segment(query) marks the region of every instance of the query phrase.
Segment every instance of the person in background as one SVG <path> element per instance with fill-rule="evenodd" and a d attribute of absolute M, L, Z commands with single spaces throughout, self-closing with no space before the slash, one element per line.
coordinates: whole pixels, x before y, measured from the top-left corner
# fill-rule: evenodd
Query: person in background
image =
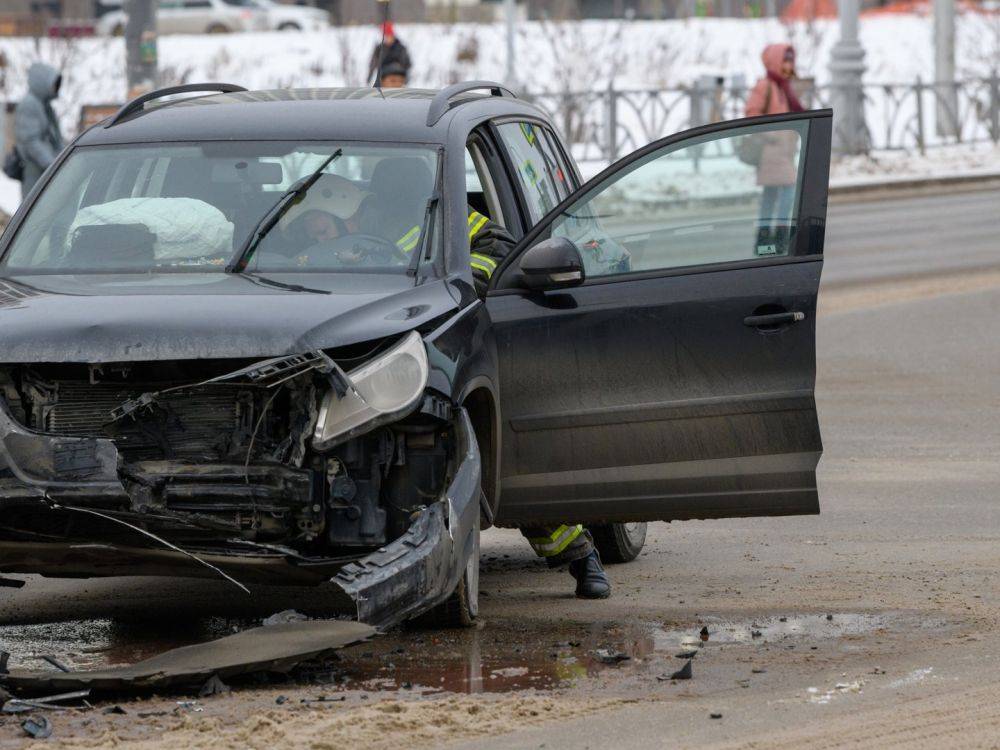
<path fill-rule="evenodd" d="M 62 79 L 60 72 L 47 64 L 36 62 L 28 69 L 28 92 L 16 106 L 14 120 L 15 148 L 22 163 L 22 198 L 27 195 L 45 170 L 55 159 L 63 147 L 64 143 L 52 105 L 52 100 L 58 96 Z"/>
<path fill-rule="evenodd" d="M 407 83 L 407 75 L 403 66 L 398 63 L 392 63 L 382 66 L 381 87 L 385 89 L 398 89 L 406 87 Z"/>
<path fill-rule="evenodd" d="M 799 147 L 799 136 L 792 130 L 781 130 L 761 136 L 764 140 L 757 165 L 757 184 L 763 188 L 760 211 L 761 225 L 759 242 L 780 244 L 781 227 L 787 228 L 791 220 L 797 172 L 797 158 Z M 766 73 L 752 89 L 746 104 L 746 117 L 801 112 L 804 108 L 792 87 L 795 76 L 795 49 L 790 44 L 771 44 L 761 53 Z"/>
<path fill-rule="evenodd" d="M 383 39 L 374 47 L 369 67 L 368 80 L 373 80 L 373 85 L 379 87 L 385 74 L 386 67 L 390 65 L 397 65 L 402 68 L 404 79 L 408 79 L 411 66 L 411 60 L 406 46 L 395 36 L 393 22 L 387 21 L 382 24 L 381 30 Z"/>

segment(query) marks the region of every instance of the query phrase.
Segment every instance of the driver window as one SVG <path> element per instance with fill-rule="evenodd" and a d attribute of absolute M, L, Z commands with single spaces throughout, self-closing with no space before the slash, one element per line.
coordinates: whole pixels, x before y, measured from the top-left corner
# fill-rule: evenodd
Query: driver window
<path fill-rule="evenodd" d="M 480 148 L 473 140 L 469 142 L 465 155 L 465 163 L 467 198 L 468 208 L 484 215 L 501 225 L 506 227 L 495 185 Z"/>

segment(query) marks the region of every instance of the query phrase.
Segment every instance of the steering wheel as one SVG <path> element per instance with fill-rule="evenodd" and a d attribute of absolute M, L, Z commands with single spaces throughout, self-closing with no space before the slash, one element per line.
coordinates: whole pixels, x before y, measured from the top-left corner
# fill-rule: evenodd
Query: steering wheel
<path fill-rule="evenodd" d="M 309 247 L 305 252 L 310 255 L 331 255 L 342 261 L 344 256 L 353 255 L 357 256 L 356 263 L 360 264 L 370 260 L 378 264 L 400 264 L 409 262 L 409 256 L 394 243 L 384 238 L 369 234 L 361 233 L 353 233 L 335 239 L 320 241 Z"/>

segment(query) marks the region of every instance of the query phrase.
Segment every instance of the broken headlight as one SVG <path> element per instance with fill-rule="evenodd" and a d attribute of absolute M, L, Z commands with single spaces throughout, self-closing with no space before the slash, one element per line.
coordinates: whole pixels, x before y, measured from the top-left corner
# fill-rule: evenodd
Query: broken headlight
<path fill-rule="evenodd" d="M 416 332 L 412 332 L 397 344 L 380 356 L 347 373 L 351 383 L 345 394 L 341 397 L 332 388 L 324 397 L 318 416 L 313 445 L 319 450 L 323 450 L 367 430 L 402 417 L 420 402 L 429 372 L 426 350 L 421 336 Z"/>

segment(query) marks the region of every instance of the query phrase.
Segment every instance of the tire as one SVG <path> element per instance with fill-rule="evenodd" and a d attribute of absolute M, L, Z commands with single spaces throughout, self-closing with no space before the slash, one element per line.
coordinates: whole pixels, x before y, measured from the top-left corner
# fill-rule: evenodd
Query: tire
<path fill-rule="evenodd" d="M 473 626 L 478 616 L 479 572 L 480 550 L 480 531 L 478 517 L 474 531 L 474 547 L 467 563 L 466 568 L 454 592 L 442 603 L 410 620 L 408 624 L 415 629 L 440 629 L 467 628 Z"/>
<path fill-rule="evenodd" d="M 614 523 L 603 526 L 589 527 L 596 547 L 603 562 L 611 564 L 626 563 L 636 559 L 644 546 L 647 530 L 647 523 Z"/>
<path fill-rule="evenodd" d="M 302 31 L 301 26 L 297 23 L 288 21 L 281 23 L 278 27 L 278 31 Z"/>
<path fill-rule="evenodd" d="M 207 28 L 206 33 L 211 34 L 225 34 L 230 33 L 230 29 L 224 25 L 219 23 L 214 23 Z"/>

